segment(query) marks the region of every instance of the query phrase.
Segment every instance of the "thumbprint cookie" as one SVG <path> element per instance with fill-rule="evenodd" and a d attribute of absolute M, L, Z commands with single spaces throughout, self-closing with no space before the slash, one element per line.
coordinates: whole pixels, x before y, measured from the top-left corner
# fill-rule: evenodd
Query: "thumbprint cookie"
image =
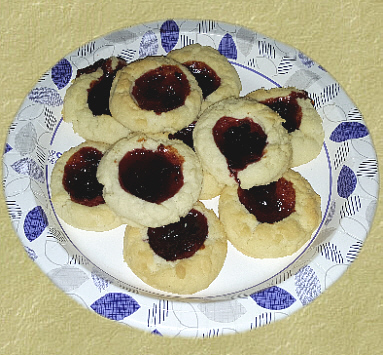
<path fill-rule="evenodd" d="M 280 115 L 285 121 L 282 125 L 286 129 L 290 136 L 293 150 L 291 167 L 295 167 L 309 162 L 317 157 L 321 151 L 324 139 L 324 131 L 322 125 L 322 119 L 314 107 L 306 91 L 295 89 L 297 88 L 274 88 L 269 90 L 262 89 L 249 93 L 246 97 L 256 100 L 268 106 Z"/>
<path fill-rule="evenodd" d="M 145 283 L 159 290 L 177 294 L 191 294 L 207 288 L 219 274 L 223 266 L 227 252 L 227 239 L 221 224 L 214 212 L 205 208 L 202 203 L 197 202 L 188 213 L 177 222 L 154 228 L 136 228 L 128 226 L 125 231 L 123 256 L 132 271 Z"/>
<path fill-rule="evenodd" d="M 138 134 L 122 139 L 114 144 L 101 160 L 97 172 L 97 178 L 104 185 L 103 196 L 110 208 L 128 224 L 150 227 L 157 227 L 164 224 L 176 222 L 189 211 L 192 206 L 198 199 L 200 193 L 202 180 L 202 169 L 194 151 L 183 142 L 151 138 L 147 136 Z"/>
<path fill-rule="evenodd" d="M 171 58 L 181 63 L 186 66 L 196 79 L 203 93 L 203 100 L 201 110 L 202 111 L 215 102 L 231 97 L 238 97 L 242 87 L 240 79 L 234 67 L 229 63 L 228 59 L 217 50 L 209 46 L 202 46 L 199 44 L 193 44 L 182 48 L 174 50 L 168 53 L 167 57 Z"/>
<path fill-rule="evenodd" d="M 67 223 L 77 228 L 92 231 L 103 231 L 110 230 L 117 227 L 122 224 L 120 218 L 106 205 L 102 195 L 103 186 L 98 181 L 96 177 L 97 168 L 101 158 L 109 145 L 99 142 L 91 142 L 87 141 L 63 153 L 57 161 L 52 172 L 50 185 L 51 189 L 51 198 L 55 211 L 59 217 Z"/>
<path fill-rule="evenodd" d="M 229 240 L 239 251 L 248 256 L 256 258 L 276 258 L 293 254 L 309 240 L 319 225 L 321 218 L 321 198 L 313 189 L 307 180 L 302 177 L 299 173 L 289 169 L 280 179 L 265 186 L 258 186 L 245 190 L 239 187 L 226 186 L 220 196 L 219 209 L 220 219 L 224 226 Z"/>
<path fill-rule="evenodd" d="M 73 130 L 86 140 L 98 141 L 111 144 L 129 134 L 129 130 L 111 116 L 109 105 L 110 90 L 112 85 L 113 80 L 117 72 L 126 65 L 126 62 L 115 57 L 105 59 L 101 59 L 92 65 L 79 70 L 72 84 L 68 89 L 64 98 L 63 111 L 63 119 L 67 122 L 71 122 L 73 126 Z"/>
<path fill-rule="evenodd" d="M 241 98 L 230 98 L 214 104 L 204 111 L 198 120 L 194 129 L 193 136 L 195 150 L 200 158 L 203 168 L 210 172 L 219 182 L 236 187 L 239 183 L 242 188 L 249 188 L 256 185 L 262 185 L 278 179 L 290 166 L 292 153 L 290 139 L 282 124 L 282 119 L 270 108 L 253 100 Z"/>
<path fill-rule="evenodd" d="M 111 114 L 122 124 L 131 130 L 146 133 L 174 132 L 186 126 L 195 120 L 200 110 L 202 99 L 202 92 L 196 80 L 186 67 L 168 57 L 148 57 L 131 63 L 117 73 L 112 85 L 110 103 Z"/>

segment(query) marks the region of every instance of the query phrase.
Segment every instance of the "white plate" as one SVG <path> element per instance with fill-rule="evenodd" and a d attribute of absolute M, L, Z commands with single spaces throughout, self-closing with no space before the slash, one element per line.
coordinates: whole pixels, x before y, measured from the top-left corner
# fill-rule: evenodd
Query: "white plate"
<path fill-rule="evenodd" d="M 4 184 L 7 205 L 13 225 L 28 254 L 57 286 L 84 306 L 107 318 L 147 331 L 168 336 L 207 337 L 250 330 L 287 316 L 313 300 L 342 275 L 356 257 L 368 233 L 376 207 L 379 181 L 376 154 L 361 114 L 336 81 L 319 65 L 298 50 L 260 34 L 241 27 L 213 21 L 167 20 L 120 30 L 88 43 L 69 54 L 43 75 L 25 99 L 10 128 L 3 158 Z M 242 95 L 261 87 L 295 86 L 308 92 L 322 118 L 326 136 L 322 151 L 317 159 L 296 169 L 309 180 L 315 190 L 321 195 L 323 219 L 310 241 L 291 257 L 261 260 L 245 257 L 230 245 L 227 259 L 220 275 L 209 288 L 194 295 L 179 297 L 162 293 L 147 286 L 132 273 L 122 259 L 122 245 L 123 227 L 104 233 L 84 232 L 67 225 L 56 216 L 50 201 L 49 181 L 53 165 L 63 152 L 83 141 L 61 117 L 62 105 L 66 90 L 78 69 L 110 56 L 119 56 L 130 62 L 149 55 L 166 55 L 169 51 L 193 43 L 198 43 L 218 49 L 237 69 L 243 85 Z M 218 203 L 216 199 L 204 203 L 215 209 Z"/>

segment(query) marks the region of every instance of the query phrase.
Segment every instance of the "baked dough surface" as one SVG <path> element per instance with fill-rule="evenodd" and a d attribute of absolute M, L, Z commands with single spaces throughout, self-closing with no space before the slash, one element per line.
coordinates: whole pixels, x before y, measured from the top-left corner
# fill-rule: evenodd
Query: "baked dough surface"
<path fill-rule="evenodd" d="M 112 85 L 110 101 L 110 110 L 113 116 L 122 124 L 131 130 L 147 133 L 153 133 L 168 132 L 173 133 L 187 126 L 195 120 L 200 110 L 202 99 L 202 92 L 196 80 L 186 67 L 182 65 L 178 62 L 166 57 L 160 56 L 148 57 L 131 63 L 117 73 Z M 164 65 L 169 65 L 176 66 L 185 74 L 190 86 L 190 92 L 182 106 L 160 114 L 156 113 L 152 110 L 141 109 L 131 94 L 136 80 L 149 71 L 159 68 Z"/>
<path fill-rule="evenodd" d="M 157 289 L 167 292 L 178 294 L 192 294 L 196 292 L 207 288 L 219 274 L 226 258 L 227 250 L 227 241 L 225 233 L 220 222 L 214 212 L 205 208 L 202 203 L 198 202 L 192 207 L 205 215 L 208 221 L 208 236 L 204 243 L 204 248 L 200 248 L 195 254 L 188 258 L 180 259 L 173 261 L 167 261 L 156 254 L 149 245 L 147 233 L 148 228 L 136 228 L 127 226 L 124 239 L 124 259 L 132 271 L 147 284 Z"/>
<path fill-rule="evenodd" d="M 238 119 L 251 118 L 255 123 L 259 124 L 267 135 L 267 144 L 265 153 L 259 161 L 250 164 L 244 169 L 237 174 L 241 187 L 246 189 L 256 185 L 263 185 L 280 178 L 285 171 L 290 167 L 292 153 L 290 139 L 286 131 L 283 127 L 281 118 L 272 110 L 266 106 L 255 101 L 243 98 L 230 98 L 221 101 L 209 107 L 200 117 L 196 124 L 193 135 L 194 145 L 196 151 L 201 161 L 203 168 L 215 177 L 222 184 L 233 186 L 237 186 L 237 182 L 231 174 L 225 157 L 216 145 L 212 131 L 213 127 L 220 118 L 226 116 Z"/>
<path fill-rule="evenodd" d="M 236 70 L 229 62 L 225 56 L 221 54 L 215 49 L 209 46 L 202 46 L 199 44 L 192 44 L 179 49 L 174 50 L 168 53 L 167 57 L 171 58 L 181 63 L 185 63 L 189 61 L 196 61 L 205 63 L 214 70 L 217 75 L 221 80 L 220 85 L 217 90 L 216 90 L 205 98 L 202 103 L 201 112 L 205 110 L 207 107 L 216 102 L 231 97 L 238 97 L 242 87 L 241 82 Z"/>
<path fill-rule="evenodd" d="M 192 206 L 198 199 L 201 190 L 202 178 L 202 168 L 196 155 L 192 149 L 185 144 L 178 141 L 151 138 L 142 134 L 135 134 L 127 138 L 122 139 L 113 145 L 109 151 L 103 156 L 98 167 L 97 176 L 98 180 L 104 185 L 104 190 L 103 195 L 106 202 L 115 213 L 126 223 L 135 226 L 139 226 L 156 227 L 171 223 L 176 222 L 190 210 Z M 126 153 L 135 149 L 139 149 L 143 148 L 155 151 L 162 144 L 166 147 L 170 146 L 174 149 L 183 157 L 184 161 L 182 167 L 184 182 L 179 191 L 172 197 L 158 204 L 146 201 L 127 192 L 121 186 L 119 180 L 119 163 Z"/>
<path fill-rule="evenodd" d="M 92 207 L 85 206 L 72 201 L 70 196 L 64 188 L 62 183 L 65 165 L 71 156 L 83 147 L 93 147 L 104 153 L 109 146 L 104 143 L 87 141 L 63 153 L 61 157 L 57 161 L 52 172 L 50 185 L 51 191 L 51 199 L 55 211 L 59 217 L 72 226 L 80 229 L 92 231 L 105 231 L 113 229 L 121 225 L 122 223 L 120 219 L 106 204 L 102 204 Z"/>
<path fill-rule="evenodd" d="M 295 167 L 309 162 L 317 157 L 322 149 L 324 138 L 324 131 L 322 125 L 322 119 L 313 106 L 310 101 L 310 99 L 298 98 L 297 101 L 302 111 L 302 117 L 299 129 L 289 133 L 293 150 L 291 167 Z M 302 91 L 295 88 L 289 88 L 274 88 L 269 90 L 261 89 L 255 91 L 248 94 L 246 97 L 262 102 L 269 99 L 288 96 L 293 92 L 301 93 Z"/>
<path fill-rule="evenodd" d="M 219 206 L 219 214 L 226 231 L 228 239 L 239 251 L 248 256 L 256 258 L 277 258 L 293 254 L 309 240 L 321 221 L 321 200 L 319 195 L 315 193 L 308 181 L 298 173 L 292 170 L 288 170 L 283 176 L 287 180 L 292 182 L 296 194 L 295 211 L 285 218 L 278 222 L 272 224 L 268 223 L 260 223 L 254 215 L 249 212 L 246 208 L 239 200 L 236 187 L 229 186 L 224 189 L 220 197 Z"/>
<path fill-rule="evenodd" d="M 117 121 L 111 116 L 104 114 L 98 116 L 94 116 L 88 105 L 88 90 L 90 87 L 92 82 L 98 80 L 103 74 L 102 68 L 96 71 L 88 74 L 83 74 L 74 80 L 65 95 L 62 114 L 63 113 L 63 120 L 73 124 L 73 130 L 86 140 L 97 141 L 112 144 L 118 140 L 128 135 L 130 130 Z"/>

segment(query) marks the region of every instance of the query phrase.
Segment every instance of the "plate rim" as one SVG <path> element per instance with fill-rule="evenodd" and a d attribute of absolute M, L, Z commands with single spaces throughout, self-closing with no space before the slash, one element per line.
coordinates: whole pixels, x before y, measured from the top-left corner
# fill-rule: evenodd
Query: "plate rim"
<path fill-rule="evenodd" d="M 95 38 L 87 42 L 83 45 L 71 52 L 65 55 L 62 59 L 67 58 L 70 54 L 94 41 L 102 39 L 113 34 L 120 33 L 124 31 L 137 29 L 141 26 L 145 26 L 154 29 L 150 26 L 157 26 L 157 30 L 159 30 L 161 25 L 168 21 L 174 21 L 176 24 L 181 23 L 189 23 L 195 25 L 204 21 L 207 22 L 211 21 L 215 23 L 223 26 L 227 26 L 231 28 L 236 30 L 243 29 L 263 38 L 268 39 L 275 42 L 292 49 L 296 50 L 296 48 L 255 31 L 242 26 L 228 23 L 220 21 L 206 20 L 199 20 L 177 19 L 170 19 L 166 20 L 151 21 L 144 23 L 118 29 L 110 32 L 106 34 Z M 132 293 L 134 297 L 138 297 L 142 302 L 142 298 L 150 298 L 149 303 L 154 300 L 160 301 L 164 299 L 173 303 L 174 303 L 177 307 L 178 303 L 184 304 L 190 302 L 197 304 L 200 302 L 204 304 L 206 300 L 197 299 L 199 300 L 194 300 L 191 298 L 177 297 L 177 296 L 169 298 L 165 296 L 166 297 L 161 297 L 161 295 L 152 295 L 147 293 L 143 294 L 136 294 L 132 291 L 127 291 Z M 14 229 L 24 247 L 28 247 L 28 245 L 23 237 L 18 230 L 19 227 L 14 226 L 16 221 L 12 218 L 13 211 L 7 203 L 8 212 L 12 222 L 12 226 Z M 8 166 L 4 160 L 5 156 L 8 151 L 8 146 L 10 139 L 13 134 L 10 127 L 10 129 L 6 137 L 4 154 L 3 155 L 3 173 L 5 169 L 8 170 Z M 376 188 L 373 192 L 375 194 L 370 201 L 377 200 L 379 191 L 379 171 L 377 171 L 376 175 L 378 179 L 377 183 Z M 28 95 L 23 101 L 12 122 L 13 125 L 20 112 L 21 108 L 27 100 Z M 377 162 L 376 153 L 370 134 L 365 139 L 369 141 L 375 154 L 376 164 Z M 366 238 L 371 227 L 372 223 L 372 218 L 368 226 L 368 231 L 367 229 L 366 234 L 362 239 L 362 246 Z M 40 265 L 40 261 L 36 261 L 41 270 L 53 281 L 44 268 L 44 266 Z M 4 172 L 3 175 L 3 189 L 5 193 L 7 191 L 6 187 L 5 182 L 8 176 L 4 179 Z M 375 205 L 370 212 L 373 217 L 376 211 L 377 206 Z M 208 299 L 209 303 L 213 303 L 220 302 L 221 300 Z M 83 300 L 83 302 L 87 308 L 93 308 L 87 302 Z M 284 314 L 287 316 L 294 312 L 294 311 L 303 307 L 303 303 L 301 306 L 291 312 Z M 339 86 L 346 98 L 352 102 L 351 100 L 343 90 L 340 86 Z M 243 299 L 240 295 L 236 295 L 235 298 L 229 298 L 229 300 L 238 299 L 236 298 Z M 58 286 L 62 290 L 73 298 L 76 299 L 70 292 L 67 292 Z M 139 326 L 135 327 L 145 330 L 145 329 L 139 321 Z M 341 274 L 332 281 L 335 282 L 344 272 L 344 270 Z M 193 306 L 193 312 L 198 312 L 197 308 Z M 245 297 L 248 301 L 251 296 L 248 295 Z M 6 202 L 8 202 L 7 197 L 9 195 L 5 194 Z M 319 64 L 314 61 L 312 61 L 314 64 L 319 66 Z M 333 78 L 334 82 L 340 84 Z M 363 117 L 361 117 L 361 121 L 364 122 Z M 309 265 L 313 260 L 306 264 Z M 278 284 L 279 285 L 283 285 L 283 282 Z M 332 75 L 326 72 L 328 76 Z M 326 214 L 324 214 L 324 219 L 326 218 Z M 166 331 L 163 331 L 165 335 L 166 335 Z M 194 332 L 191 336 L 195 336 Z M 37 85 L 37 82 L 34 87 L 34 89 Z M 311 59 L 307 56 L 308 60 Z M 318 294 L 323 293 L 324 289 L 323 291 Z M 196 333 L 200 333 L 200 329 L 199 331 Z M 53 67 L 49 69 L 50 71 Z M 27 253 L 29 251 L 26 249 Z M 347 266 L 347 268 L 352 262 Z M 32 256 L 28 254 L 30 257 Z M 48 191 L 49 194 L 49 188 Z"/>

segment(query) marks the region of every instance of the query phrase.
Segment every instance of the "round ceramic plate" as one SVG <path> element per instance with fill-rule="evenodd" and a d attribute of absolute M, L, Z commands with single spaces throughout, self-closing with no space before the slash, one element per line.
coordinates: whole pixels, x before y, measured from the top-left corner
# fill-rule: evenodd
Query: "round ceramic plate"
<path fill-rule="evenodd" d="M 124 29 L 89 42 L 66 56 L 44 74 L 25 99 L 10 128 L 3 158 L 3 179 L 7 205 L 13 225 L 28 255 L 57 286 L 85 307 L 105 317 L 145 331 L 168 336 L 207 337 L 250 330 L 287 316 L 313 300 L 341 276 L 356 257 L 368 233 L 376 208 L 378 189 L 378 169 L 375 151 L 361 114 L 336 81 L 319 65 L 298 50 L 260 34 L 238 26 L 212 21 L 168 20 Z M 322 221 L 308 243 L 292 256 L 276 259 L 252 259 L 241 254 L 229 244 L 228 256 L 220 274 L 208 289 L 192 295 L 179 296 L 162 293 L 146 285 L 131 272 L 122 257 L 123 227 L 102 233 L 80 231 L 66 224 L 57 217 L 51 204 L 49 183 L 52 167 L 63 152 L 83 141 L 61 117 L 61 112 L 65 93 L 78 69 L 85 67 L 102 58 L 118 56 L 129 62 L 151 55 L 165 55 L 170 51 L 193 43 L 211 46 L 227 57 L 240 76 L 243 88 L 241 96 L 261 87 L 267 88 L 293 86 L 307 91 L 324 122 L 325 139 L 321 153 L 316 159 L 295 169 L 307 178 L 322 199 Z M 203 203 L 216 211 L 218 198 Z"/>

